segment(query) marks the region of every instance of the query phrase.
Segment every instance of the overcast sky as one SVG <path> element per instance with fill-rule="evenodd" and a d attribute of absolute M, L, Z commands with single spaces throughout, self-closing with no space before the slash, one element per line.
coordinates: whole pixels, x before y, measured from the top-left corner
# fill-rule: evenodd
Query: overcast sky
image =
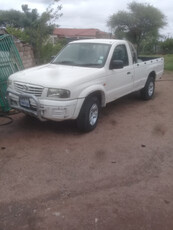
<path fill-rule="evenodd" d="M 127 4 L 132 1 L 124 0 L 106 0 L 61 0 L 60 3 L 63 6 L 62 10 L 63 16 L 58 20 L 58 24 L 63 28 L 97 28 L 101 30 L 110 32 L 107 27 L 106 23 L 110 15 L 116 13 L 120 10 L 127 10 Z M 168 25 L 160 33 L 166 36 L 173 36 L 173 2 L 170 0 L 136 0 L 136 2 L 145 3 L 149 3 L 155 7 L 161 10 L 166 17 Z M 48 0 L 0 0 L 0 9 L 3 10 L 14 9 L 21 10 L 21 4 L 28 4 L 29 8 L 37 8 L 39 12 L 43 12 L 46 8 L 50 1 Z"/>

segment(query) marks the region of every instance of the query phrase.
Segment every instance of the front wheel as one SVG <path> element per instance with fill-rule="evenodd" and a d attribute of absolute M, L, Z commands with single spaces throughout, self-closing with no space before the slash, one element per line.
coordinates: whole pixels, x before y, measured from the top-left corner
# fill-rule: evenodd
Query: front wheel
<path fill-rule="evenodd" d="M 144 88 L 140 91 L 141 93 L 141 95 L 144 100 L 148 100 L 152 98 L 154 94 L 155 88 L 155 81 L 153 77 L 149 77 L 146 83 Z"/>
<path fill-rule="evenodd" d="M 100 111 L 100 102 L 96 96 L 91 96 L 93 97 L 88 97 L 85 101 L 82 107 L 79 115 L 77 119 L 77 125 L 80 130 L 84 132 L 88 132 L 93 130 L 97 125 L 98 120 Z"/>

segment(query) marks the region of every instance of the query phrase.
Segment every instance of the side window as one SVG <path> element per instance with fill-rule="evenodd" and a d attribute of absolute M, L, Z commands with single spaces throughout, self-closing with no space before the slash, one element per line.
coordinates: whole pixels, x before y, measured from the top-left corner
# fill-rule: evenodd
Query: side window
<path fill-rule="evenodd" d="M 112 60 L 119 60 L 123 61 L 124 65 L 124 66 L 128 66 L 129 64 L 128 56 L 126 46 L 122 44 L 123 45 L 118 45 L 115 49 L 113 53 Z"/>

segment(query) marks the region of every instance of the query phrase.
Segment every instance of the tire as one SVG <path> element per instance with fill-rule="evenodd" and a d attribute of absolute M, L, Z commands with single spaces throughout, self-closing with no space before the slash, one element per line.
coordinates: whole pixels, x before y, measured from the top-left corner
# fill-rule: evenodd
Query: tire
<path fill-rule="evenodd" d="M 141 95 L 142 99 L 146 100 L 150 100 L 154 95 L 155 89 L 155 82 L 154 77 L 149 77 L 146 83 L 144 88 L 140 91 L 141 93 Z"/>
<path fill-rule="evenodd" d="M 78 117 L 77 120 L 77 125 L 79 129 L 80 130 L 84 132 L 89 132 L 95 129 L 97 125 L 100 112 L 100 102 L 96 96 L 91 96 L 87 98 L 86 99 L 82 107 Z"/>

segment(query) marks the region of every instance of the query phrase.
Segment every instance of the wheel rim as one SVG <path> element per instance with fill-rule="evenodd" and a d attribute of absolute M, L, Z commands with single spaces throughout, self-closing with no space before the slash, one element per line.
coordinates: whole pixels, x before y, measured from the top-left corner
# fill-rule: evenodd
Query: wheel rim
<path fill-rule="evenodd" d="M 151 96 L 153 95 L 154 89 L 154 83 L 152 82 L 150 82 L 148 89 L 148 95 Z"/>
<path fill-rule="evenodd" d="M 98 105 L 97 104 L 93 104 L 90 109 L 89 116 L 89 122 L 91 126 L 94 126 L 96 124 L 98 117 Z"/>

